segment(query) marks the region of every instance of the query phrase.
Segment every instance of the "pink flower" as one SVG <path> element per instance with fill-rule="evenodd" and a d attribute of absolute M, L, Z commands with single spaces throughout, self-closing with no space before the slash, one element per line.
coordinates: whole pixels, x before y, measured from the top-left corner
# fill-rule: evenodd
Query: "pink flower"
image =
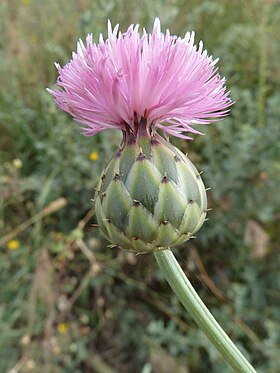
<path fill-rule="evenodd" d="M 194 44 L 194 33 L 186 33 L 184 38 L 170 35 L 169 29 L 164 35 L 161 31 L 160 22 L 157 17 L 154 22 L 153 31 L 148 35 L 144 28 L 141 36 L 138 30 L 139 26 L 131 25 L 125 33 L 118 32 L 118 24 L 113 31 L 108 21 L 108 39 L 104 41 L 101 34 L 98 44 L 93 43 L 91 34 L 87 36 L 86 47 L 80 39 L 77 45 L 77 53 L 73 53 L 72 60 L 62 68 L 56 64 L 59 74 L 55 90 L 48 90 L 55 98 L 58 107 L 67 112 L 78 122 L 83 125 L 83 133 L 89 136 L 94 135 L 103 130 L 113 128 L 134 132 L 137 125 L 146 125 L 153 129 L 157 127 L 169 134 L 179 137 L 188 138 L 183 132 L 200 133 L 191 126 L 195 124 L 207 124 L 212 121 L 216 121 L 227 115 L 232 102 L 225 86 L 225 79 L 220 77 L 215 66 L 218 60 L 214 60 L 204 51 L 202 41 L 197 48 Z"/>

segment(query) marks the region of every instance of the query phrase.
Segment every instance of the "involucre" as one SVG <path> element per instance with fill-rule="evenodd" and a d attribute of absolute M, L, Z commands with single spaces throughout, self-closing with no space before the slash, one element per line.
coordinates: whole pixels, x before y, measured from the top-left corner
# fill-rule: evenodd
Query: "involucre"
<path fill-rule="evenodd" d="M 188 158 L 174 146 L 155 133 L 152 137 L 143 131 L 136 136 L 126 136 L 119 150 L 104 170 L 98 186 L 95 198 L 96 216 L 101 230 L 107 239 L 115 245 L 122 248 L 138 252 L 147 252 L 157 249 L 163 249 L 183 243 L 196 233 L 202 225 L 205 219 L 207 206 L 206 192 L 200 174 Z"/>

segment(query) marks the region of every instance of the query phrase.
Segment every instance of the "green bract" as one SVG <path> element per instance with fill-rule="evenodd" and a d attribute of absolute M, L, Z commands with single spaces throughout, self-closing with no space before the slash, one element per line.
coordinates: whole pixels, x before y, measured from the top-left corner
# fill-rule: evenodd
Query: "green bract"
<path fill-rule="evenodd" d="M 107 239 L 115 245 L 119 247 L 137 252 L 147 252 L 157 249 L 163 249 L 183 243 L 199 230 L 205 220 L 207 205 L 205 188 L 199 173 L 189 159 L 174 146 L 157 135 L 153 137 L 145 136 L 125 140 L 123 145 L 105 169 L 98 185 L 95 202 L 97 220 L 101 230 Z"/>

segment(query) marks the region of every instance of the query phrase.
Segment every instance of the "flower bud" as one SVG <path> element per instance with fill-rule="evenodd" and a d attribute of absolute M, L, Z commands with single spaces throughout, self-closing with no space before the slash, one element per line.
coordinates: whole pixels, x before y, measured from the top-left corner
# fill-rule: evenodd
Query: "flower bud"
<path fill-rule="evenodd" d="M 207 205 L 206 192 L 199 173 L 189 159 L 173 145 L 163 139 L 158 135 L 153 136 L 144 136 L 128 139 L 114 157 L 105 169 L 98 185 L 95 205 L 98 223 L 105 237 L 116 246 L 137 252 L 147 252 L 159 249 L 163 249 L 181 244 L 186 241 L 197 232 L 205 220 Z"/>

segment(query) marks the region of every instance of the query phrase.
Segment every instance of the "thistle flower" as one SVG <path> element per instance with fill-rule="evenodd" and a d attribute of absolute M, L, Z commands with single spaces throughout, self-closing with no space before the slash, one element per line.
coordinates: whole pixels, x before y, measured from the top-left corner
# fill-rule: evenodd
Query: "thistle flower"
<path fill-rule="evenodd" d="M 147 252 L 177 245 L 189 239 L 201 226 L 205 219 L 207 208 L 206 192 L 199 173 L 189 159 L 175 147 L 156 133 L 159 128 L 164 134 L 189 139 L 186 133 L 199 133 L 192 125 L 197 124 L 207 124 L 222 118 L 227 114 L 232 103 L 224 86 L 225 80 L 220 77 L 215 66 L 217 61 L 208 56 L 200 41 L 198 48 L 194 44 L 194 33 L 187 33 L 184 38 L 170 35 L 168 29 L 164 35 L 160 28 L 160 21 L 156 18 L 151 35 L 144 30 L 141 36 L 137 26 L 131 25 L 125 33 L 118 32 L 118 25 L 113 30 L 108 22 L 108 38 L 105 42 L 101 34 L 98 44 L 93 43 L 91 34 L 87 37 L 86 46 L 80 41 L 71 61 L 62 68 L 57 64 L 59 75 L 55 90 L 49 90 L 59 107 L 73 116 L 75 120 L 83 125 L 83 133 L 88 136 L 94 135 L 106 129 L 114 128 L 122 130 L 124 136 L 119 150 L 102 173 L 96 195 L 96 216 L 102 232 L 113 245 L 138 252 Z"/>
<path fill-rule="evenodd" d="M 152 34 L 138 33 L 138 26 L 130 26 L 125 34 L 118 33 L 118 25 L 112 30 L 108 23 L 108 38 L 105 42 L 101 34 L 98 46 L 92 42 L 92 36 L 88 35 L 86 46 L 79 40 L 77 53 L 67 65 L 62 68 L 57 64 L 59 75 L 56 90 L 49 90 L 60 108 L 72 115 L 75 120 L 83 125 L 83 133 L 89 136 L 110 128 L 121 129 L 124 135 L 119 150 L 102 173 L 96 192 L 96 216 L 102 232 L 113 245 L 138 252 L 152 251 L 164 275 L 181 302 L 210 340 L 236 372 L 257 373 L 217 323 L 194 289 L 168 248 L 188 240 L 201 226 L 205 219 L 207 208 L 206 192 L 200 174 L 186 156 L 157 133 L 158 128 L 166 134 L 189 139 L 185 133 L 199 133 L 192 125 L 197 124 L 207 124 L 222 118 L 227 114 L 232 103 L 224 85 L 225 81 L 217 74 L 216 61 L 209 57 L 200 42 L 198 48 L 194 45 L 194 33 L 188 33 L 182 38 L 161 33 L 160 22 L 156 18 Z"/>
<path fill-rule="evenodd" d="M 81 40 L 77 43 L 77 53 L 73 53 L 72 60 L 62 68 L 56 63 L 59 75 L 55 90 L 48 90 L 54 97 L 59 107 L 71 115 L 75 120 L 83 125 L 83 134 L 90 136 L 107 129 L 113 128 L 136 134 L 141 119 L 145 117 L 145 123 L 152 131 L 159 128 L 168 134 L 179 137 L 188 138 L 184 132 L 199 133 L 193 128 L 193 124 L 206 124 L 223 117 L 228 113 L 231 102 L 224 86 L 225 80 L 218 75 L 216 65 L 218 59 L 214 60 L 204 51 L 202 41 L 197 48 L 194 43 L 194 33 L 187 32 L 184 38 L 170 35 L 169 29 L 164 35 L 161 31 L 160 22 L 156 17 L 154 24 L 152 34 L 147 34 L 144 28 L 142 35 L 138 32 L 139 26 L 131 25 L 125 33 L 118 32 L 118 25 L 112 30 L 110 22 L 108 22 L 108 39 L 104 40 L 100 34 L 99 44 L 92 43 L 92 35 L 88 35 L 85 46 Z"/>

